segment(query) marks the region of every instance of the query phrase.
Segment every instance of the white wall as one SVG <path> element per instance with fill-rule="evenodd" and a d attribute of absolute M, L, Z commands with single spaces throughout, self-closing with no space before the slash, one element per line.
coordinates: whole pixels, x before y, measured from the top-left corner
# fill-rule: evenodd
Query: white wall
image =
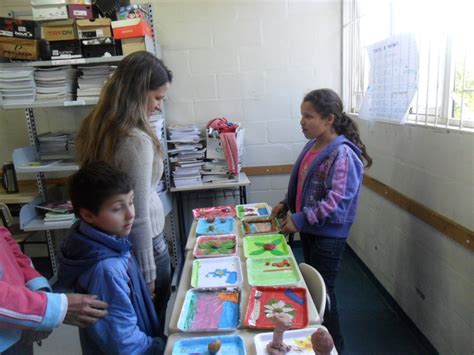
<path fill-rule="evenodd" d="M 473 336 L 474 330 L 474 254 L 426 224 L 370 190 L 363 188 L 357 219 L 349 239 L 349 244 L 403 309 L 441 354 L 472 354 L 474 350 Z M 359 120 L 362 136 L 375 163 L 368 174 L 400 192 L 472 230 L 474 226 L 474 192 L 472 181 L 474 170 L 473 160 L 474 136 L 468 133 L 450 132 L 425 127 L 401 126 Z"/>
<path fill-rule="evenodd" d="M 340 2 L 335 0 L 303 1 L 280 0 L 266 1 L 228 1 L 156 0 L 155 5 L 157 17 L 158 38 L 161 43 L 164 61 L 173 70 L 175 77 L 170 90 L 167 108 L 167 119 L 169 123 L 184 124 L 195 123 L 203 126 L 212 118 L 224 116 L 231 120 L 241 121 L 246 130 L 245 147 L 245 166 L 277 165 L 293 163 L 304 142 L 299 123 L 299 105 L 305 93 L 315 88 L 330 87 L 339 92 L 341 77 L 341 57 Z M 274 177 L 252 177 L 249 192 L 249 200 L 253 202 L 266 201 L 272 204 L 283 198 L 288 176 Z"/>

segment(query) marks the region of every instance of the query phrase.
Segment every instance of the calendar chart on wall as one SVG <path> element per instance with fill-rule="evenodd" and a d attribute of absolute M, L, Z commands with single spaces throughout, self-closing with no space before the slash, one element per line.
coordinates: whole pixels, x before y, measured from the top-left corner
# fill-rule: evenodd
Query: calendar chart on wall
<path fill-rule="evenodd" d="M 378 120 L 401 124 L 405 122 L 412 101 L 417 89 L 418 77 L 418 73 L 419 55 L 415 36 L 411 34 L 400 34 L 373 44 L 367 47 L 370 64 L 369 79 L 368 87 L 363 99 L 359 114 L 359 117 L 370 120 Z"/>

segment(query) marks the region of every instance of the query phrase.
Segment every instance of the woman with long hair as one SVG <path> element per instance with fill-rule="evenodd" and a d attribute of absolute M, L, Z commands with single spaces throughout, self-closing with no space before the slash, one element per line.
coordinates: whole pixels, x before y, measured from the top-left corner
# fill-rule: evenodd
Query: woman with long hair
<path fill-rule="evenodd" d="M 148 52 L 135 52 L 124 58 L 119 64 L 111 78 L 105 83 L 98 102 L 92 111 L 82 122 L 76 138 L 76 148 L 78 160 L 81 166 L 99 160 L 106 161 L 128 174 L 132 179 L 134 186 L 135 221 L 131 231 L 130 238 L 142 273 L 152 295 L 155 295 L 155 305 L 161 324 L 164 324 L 166 305 L 170 295 L 171 275 L 170 257 L 163 233 L 165 217 L 162 203 L 157 192 L 157 185 L 163 173 L 163 156 L 159 141 L 148 120 L 154 111 L 161 111 L 162 105 L 172 79 L 172 74 L 160 60 Z"/>

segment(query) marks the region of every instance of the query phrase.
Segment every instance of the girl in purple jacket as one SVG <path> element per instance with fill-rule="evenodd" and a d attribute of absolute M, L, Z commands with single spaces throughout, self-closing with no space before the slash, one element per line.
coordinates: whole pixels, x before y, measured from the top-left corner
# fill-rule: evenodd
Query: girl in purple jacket
<path fill-rule="evenodd" d="M 373 163 L 360 138 L 357 124 L 342 111 L 343 107 L 341 99 L 335 92 L 329 89 L 321 89 L 310 92 L 305 96 L 301 105 L 301 125 L 303 133 L 310 140 L 302 150 L 293 168 L 290 178 L 286 198 L 272 209 L 272 215 L 283 218 L 282 231 L 287 234 L 299 232 L 302 243 L 305 262 L 316 268 L 321 274 L 325 282 L 331 305 L 325 308 L 324 323 L 334 339 L 337 350 L 342 353 L 344 343 L 339 324 L 335 291 L 335 281 L 349 231 L 354 220 L 364 168 L 362 159 L 366 160 L 366 168 Z M 289 210 L 292 215 L 286 215 Z"/>

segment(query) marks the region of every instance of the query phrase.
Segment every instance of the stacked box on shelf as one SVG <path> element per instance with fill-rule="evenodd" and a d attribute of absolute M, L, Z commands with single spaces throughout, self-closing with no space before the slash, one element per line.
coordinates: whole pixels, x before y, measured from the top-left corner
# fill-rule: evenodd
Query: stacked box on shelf
<path fill-rule="evenodd" d="M 0 17 L 0 57 L 16 59 L 36 60 L 40 57 L 39 42 L 37 39 L 40 38 L 40 31 L 36 21 L 23 20 L 10 18 Z"/>
<path fill-rule="evenodd" d="M 132 19 L 113 21 L 112 24 L 113 34 L 115 39 L 120 39 L 122 44 L 122 50 L 124 56 L 137 51 L 147 51 L 153 53 L 155 52 L 152 36 L 153 36 L 150 26 L 146 20 L 142 18 L 136 18 Z"/>
<path fill-rule="evenodd" d="M 87 19 L 77 20 L 76 23 L 78 33 L 84 57 L 88 58 L 92 57 L 113 56 L 117 54 L 115 46 L 115 42 L 112 36 L 111 27 L 110 29 L 111 20 L 107 18 L 100 18 L 91 20 Z"/>
<path fill-rule="evenodd" d="M 33 16 L 34 20 L 45 20 L 64 19 L 68 19 L 67 4 L 66 0 L 31 0 Z"/>
<path fill-rule="evenodd" d="M 50 43 L 51 55 L 52 59 L 61 59 L 80 58 L 82 57 L 82 53 L 80 44 L 75 26 L 74 20 L 71 19 L 67 20 L 47 22 L 42 24 L 42 37 Z"/>

